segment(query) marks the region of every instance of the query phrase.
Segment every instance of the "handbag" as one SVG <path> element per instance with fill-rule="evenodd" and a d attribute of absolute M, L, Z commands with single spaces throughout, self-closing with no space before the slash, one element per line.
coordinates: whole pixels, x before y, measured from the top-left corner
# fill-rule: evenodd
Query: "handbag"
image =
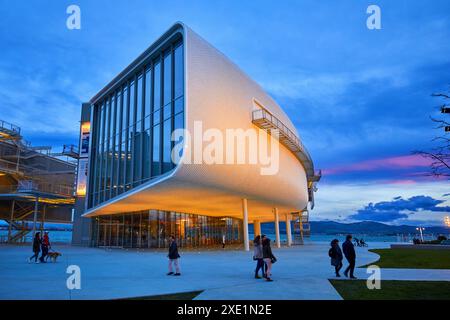
<path fill-rule="evenodd" d="M 272 256 L 271 261 L 271 262 L 273 265 L 276 261 L 277 263 L 277 260 L 275 256 Z"/>

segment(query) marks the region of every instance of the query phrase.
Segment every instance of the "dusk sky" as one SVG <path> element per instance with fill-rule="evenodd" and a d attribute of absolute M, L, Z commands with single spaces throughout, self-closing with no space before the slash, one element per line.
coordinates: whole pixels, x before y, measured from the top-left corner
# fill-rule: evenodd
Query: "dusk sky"
<path fill-rule="evenodd" d="M 310 215 L 313 220 L 331 219 L 347 222 L 369 220 L 395 224 L 426 225 L 443 225 L 443 218 L 450 210 L 450 180 L 427 177 L 428 161 L 411 153 L 415 150 L 427 150 L 433 146 L 432 138 L 438 134 L 428 116 L 438 116 L 441 100 L 431 97 L 432 93 L 450 90 L 450 1 L 364 1 L 360 0 L 346 1 L 215 1 L 86 1 L 0 0 L 0 118 L 20 126 L 26 139 L 37 145 L 51 145 L 57 148 L 69 143 L 77 144 L 81 103 L 87 101 L 174 23 L 181 20 L 227 56 L 260 85 L 281 105 L 296 126 L 318 169 L 322 169 L 323 175 L 316 194 L 316 207 Z M 66 9 L 71 3 L 81 7 L 81 30 L 69 30 L 66 26 Z M 367 8 L 371 3 L 381 7 L 381 30 L 369 30 L 366 26 Z"/>

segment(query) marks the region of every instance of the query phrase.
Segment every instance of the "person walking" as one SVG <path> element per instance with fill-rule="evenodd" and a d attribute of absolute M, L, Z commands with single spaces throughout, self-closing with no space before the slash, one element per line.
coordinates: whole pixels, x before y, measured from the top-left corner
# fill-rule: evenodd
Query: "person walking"
<path fill-rule="evenodd" d="M 33 258 L 35 259 L 35 263 L 39 263 L 38 260 L 39 255 L 40 251 L 41 243 L 40 232 L 36 232 L 33 241 L 32 250 L 34 254 L 34 255 L 29 258 L 28 261 L 30 264 Z"/>
<path fill-rule="evenodd" d="M 272 273 L 271 274 L 272 269 L 272 265 L 276 262 L 276 259 L 272 252 L 270 244 L 270 239 L 268 238 L 264 238 L 262 242 L 263 255 L 263 259 L 267 266 L 265 275 L 266 281 L 274 281 L 271 279 Z"/>
<path fill-rule="evenodd" d="M 224 233 L 222 236 L 222 247 L 224 250 L 226 243 L 226 237 Z"/>
<path fill-rule="evenodd" d="M 342 248 L 344 254 L 349 264 L 349 265 L 344 272 L 344 274 L 347 278 L 349 275 L 349 271 L 350 273 L 350 278 L 352 279 L 356 279 L 355 275 L 354 277 L 354 272 L 356 260 L 356 253 L 354 248 L 354 244 L 352 242 L 352 234 L 351 236 L 350 234 L 346 236 L 346 241 L 343 243 Z"/>
<path fill-rule="evenodd" d="M 261 278 L 259 275 L 259 270 L 263 271 L 262 272 L 262 276 L 265 277 L 265 272 L 264 274 L 265 269 L 264 266 L 265 264 L 263 258 L 263 251 L 261 237 L 260 235 L 259 235 L 255 237 L 254 242 L 254 252 L 253 259 L 257 261 L 255 273 L 255 277 L 256 279 L 260 279 Z"/>
<path fill-rule="evenodd" d="M 168 271 L 167 275 L 171 275 L 180 276 L 180 271 L 178 259 L 180 258 L 176 241 L 174 236 L 171 236 L 170 239 L 169 251 L 168 255 L 169 261 L 168 267 Z M 173 271 L 173 263 L 175 266 L 175 274 Z"/>
<path fill-rule="evenodd" d="M 335 271 L 336 277 L 340 277 L 339 271 L 343 266 L 342 259 L 343 261 L 343 255 L 339 245 L 339 239 L 335 239 L 331 241 L 331 247 L 329 251 L 329 255 L 331 259 L 331 265 L 335 267 Z"/>
<path fill-rule="evenodd" d="M 39 259 L 41 263 L 46 263 L 46 261 L 44 260 L 48 253 L 50 247 L 51 247 L 49 238 L 48 233 L 48 231 L 45 231 L 43 236 L 41 245 L 42 253 L 40 259 Z"/>

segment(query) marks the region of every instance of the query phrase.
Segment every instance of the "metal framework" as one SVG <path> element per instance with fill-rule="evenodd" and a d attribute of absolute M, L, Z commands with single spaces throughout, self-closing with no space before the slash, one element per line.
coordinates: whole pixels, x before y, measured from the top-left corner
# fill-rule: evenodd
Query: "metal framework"
<path fill-rule="evenodd" d="M 294 212 L 292 213 L 292 217 L 294 222 L 293 233 L 293 244 L 304 244 L 304 238 L 309 237 L 310 237 L 310 232 L 311 232 L 309 220 L 309 214 L 308 210 L 303 210 L 305 211 L 298 212 Z"/>
<path fill-rule="evenodd" d="M 24 140 L 21 134 L 21 128 L 0 119 L 0 218 L 8 223 L 8 236 L 0 238 L 0 242 L 14 243 L 27 241 L 27 235 L 31 232 L 35 233 L 38 228 L 43 229 L 45 222 L 71 222 L 72 209 L 75 200 L 74 193 L 76 170 L 76 163 L 68 158 L 76 158 L 75 149 L 65 146 L 62 153 L 51 153 L 51 147 L 34 147 L 28 142 Z M 62 159 L 63 155 L 67 159 Z"/>

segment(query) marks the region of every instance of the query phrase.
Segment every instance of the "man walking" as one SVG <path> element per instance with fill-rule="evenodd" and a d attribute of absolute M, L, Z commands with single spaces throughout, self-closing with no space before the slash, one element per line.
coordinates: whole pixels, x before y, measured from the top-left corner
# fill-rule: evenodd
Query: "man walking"
<path fill-rule="evenodd" d="M 169 260 L 168 271 L 167 275 L 170 275 L 181 276 L 179 266 L 178 259 L 180 256 L 178 252 L 177 244 L 174 236 L 171 236 L 170 239 L 169 252 L 168 256 Z M 174 275 L 173 268 L 173 263 L 175 266 L 176 273 Z"/>
<path fill-rule="evenodd" d="M 344 272 L 345 277 L 346 276 L 347 278 L 350 271 L 350 278 L 353 279 L 357 279 L 354 275 L 354 271 L 356 259 L 356 254 L 353 243 L 352 242 L 352 235 L 346 235 L 346 240 L 342 245 L 343 252 L 349 264 L 349 265 Z"/>

